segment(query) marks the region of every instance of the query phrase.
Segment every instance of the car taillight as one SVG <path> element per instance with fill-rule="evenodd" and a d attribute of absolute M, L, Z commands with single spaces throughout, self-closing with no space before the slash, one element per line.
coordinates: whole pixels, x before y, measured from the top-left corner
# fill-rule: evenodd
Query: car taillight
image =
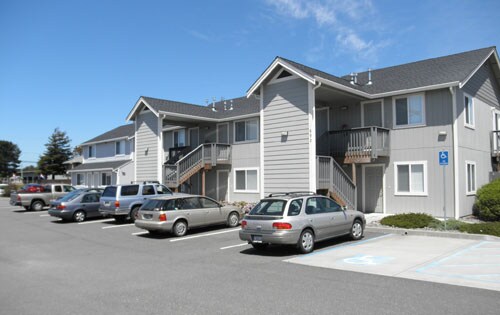
<path fill-rule="evenodd" d="M 62 210 L 66 209 L 66 206 L 61 204 L 62 205 L 58 205 L 57 208 L 58 210 Z"/>
<path fill-rule="evenodd" d="M 120 202 L 119 201 L 115 201 L 114 204 L 115 207 L 118 208 L 120 207 Z"/>
<path fill-rule="evenodd" d="M 247 221 L 246 220 L 242 220 L 241 223 L 241 228 L 244 229 L 247 227 Z"/>
<path fill-rule="evenodd" d="M 163 213 L 159 215 L 159 221 L 167 221 L 167 217 L 165 213 Z"/>
<path fill-rule="evenodd" d="M 273 228 L 278 229 L 283 229 L 288 230 L 292 228 L 292 225 L 289 223 L 280 222 L 276 222 L 272 224 Z"/>

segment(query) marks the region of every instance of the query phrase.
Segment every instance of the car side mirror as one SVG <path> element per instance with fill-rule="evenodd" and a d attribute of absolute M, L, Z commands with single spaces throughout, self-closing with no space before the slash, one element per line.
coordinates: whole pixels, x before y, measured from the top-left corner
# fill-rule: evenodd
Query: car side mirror
<path fill-rule="evenodd" d="M 347 206 L 345 205 L 341 207 L 343 211 L 346 211 L 347 210 Z"/>

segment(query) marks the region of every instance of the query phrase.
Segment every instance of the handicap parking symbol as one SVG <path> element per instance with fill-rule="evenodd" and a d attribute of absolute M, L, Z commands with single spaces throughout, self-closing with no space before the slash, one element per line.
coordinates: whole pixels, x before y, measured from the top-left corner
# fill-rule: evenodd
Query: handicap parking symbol
<path fill-rule="evenodd" d="M 394 257 L 386 256 L 377 256 L 369 255 L 359 254 L 353 257 L 343 259 L 343 262 L 350 264 L 361 265 L 371 266 L 372 265 L 378 265 L 383 264 L 389 261 L 394 259 Z"/>

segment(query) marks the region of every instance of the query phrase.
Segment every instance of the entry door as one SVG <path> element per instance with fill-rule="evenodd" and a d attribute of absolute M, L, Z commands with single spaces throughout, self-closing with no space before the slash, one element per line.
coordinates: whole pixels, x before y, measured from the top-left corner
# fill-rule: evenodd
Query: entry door
<path fill-rule="evenodd" d="M 217 143 L 226 144 L 230 143 L 229 142 L 229 124 L 227 123 L 223 123 L 225 124 L 218 124 L 217 127 Z"/>
<path fill-rule="evenodd" d="M 383 188 L 384 166 L 380 165 L 375 166 L 364 166 L 363 199 L 363 209 L 365 213 L 370 213 L 374 212 L 381 213 L 383 212 L 383 201 L 384 197 L 383 192 Z"/>
<path fill-rule="evenodd" d="M 219 170 L 218 172 L 217 170 L 217 200 L 220 201 L 227 201 L 228 183 L 229 171 L 224 170 L 224 171 Z"/>
<path fill-rule="evenodd" d="M 327 132 L 329 129 L 329 108 L 321 108 L 316 110 L 315 121 L 316 119 L 316 145 L 317 149 L 316 150 L 318 155 L 329 155 L 329 141 L 328 143 L 329 138 Z"/>
<path fill-rule="evenodd" d="M 377 102 L 363 103 L 362 106 L 363 116 L 363 120 L 364 126 L 376 126 L 383 127 L 382 110 L 382 103 L 383 102 L 379 101 Z"/>
<path fill-rule="evenodd" d="M 189 129 L 189 144 L 192 150 L 199 146 L 199 128 L 191 128 L 193 129 Z"/>

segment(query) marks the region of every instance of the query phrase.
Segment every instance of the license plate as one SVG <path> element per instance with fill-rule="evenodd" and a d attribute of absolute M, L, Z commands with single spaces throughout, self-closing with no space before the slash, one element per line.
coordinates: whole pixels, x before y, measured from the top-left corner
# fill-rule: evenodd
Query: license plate
<path fill-rule="evenodd" d="M 110 202 L 108 201 L 106 202 L 104 202 L 105 207 L 106 206 L 110 206 Z"/>
<path fill-rule="evenodd" d="M 253 235 L 252 239 L 253 243 L 262 243 L 262 236 L 258 235 Z"/>
<path fill-rule="evenodd" d="M 152 215 L 150 214 L 143 214 L 143 218 L 146 219 L 152 219 Z"/>

